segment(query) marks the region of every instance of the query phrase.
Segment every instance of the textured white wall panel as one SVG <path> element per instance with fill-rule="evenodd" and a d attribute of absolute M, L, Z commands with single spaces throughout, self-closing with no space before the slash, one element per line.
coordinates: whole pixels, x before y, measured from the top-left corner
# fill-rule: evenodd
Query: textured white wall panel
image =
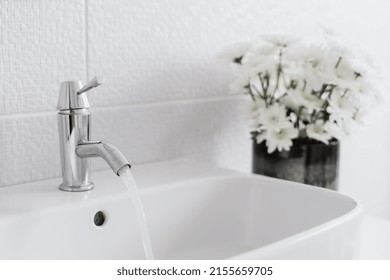
<path fill-rule="evenodd" d="M 130 108 L 124 107 L 114 109 L 97 109 L 93 111 L 93 138 L 107 140 L 115 144 L 131 162 L 145 162 L 180 157 L 185 157 L 213 164 L 220 164 L 227 167 L 248 170 L 248 164 L 242 164 L 249 161 L 250 157 L 249 134 L 247 123 L 247 113 L 244 109 L 247 102 L 244 98 L 235 98 L 230 100 L 222 100 L 189 102 L 185 101 L 165 104 L 145 105 L 134 106 Z M 98 167 L 107 167 L 101 159 Z M 221 155 L 224 160 L 223 164 L 220 160 Z"/>
<path fill-rule="evenodd" d="M 16 0 L 0 0 L 0 114 L 26 113 L 55 110 L 58 96 L 58 85 L 61 80 L 74 79 L 84 79 L 86 71 L 85 56 L 85 22 L 84 1 L 74 0 L 53 1 L 49 0 L 28 1 Z"/>
<path fill-rule="evenodd" d="M 313 22 L 318 11 L 316 5 L 308 5 L 302 10 L 302 0 L 297 0 L 291 5 L 288 0 L 278 1 L 250 0 L 243 1 L 237 0 L 210 1 L 206 0 L 143 0 L 96 0 L 87 2 L 88 28 L 88 64 L 90 76 L 101 73 L 107 75 L 107 86 L 98 90 L 105 93 L 94 99 L 93 104 L 99 106 L 122 105 L 149 101 L 186 99 L 184 98 L 224 95 L 230 94 L 228 88 L 230 76 L 228 69 L 224 69 L 216 59 L 216 55 L 228 45 L 244 40 L 253 39 L 263 32 L 277 32 L 289 30 L 300 31 L 313 28 L 309 25 L 302 25 L 303 22 Z"/>
<path fill-rule="evenodd" d="M 55 177 L 59 175 L 60 165 L 58 150 L 59 143 L 58 139 L 56 115 L 53 113 L 41 113 L 43 114 L 12 116 L 14 117 L 0 117 L 0 186 L 25 182 Z"/>

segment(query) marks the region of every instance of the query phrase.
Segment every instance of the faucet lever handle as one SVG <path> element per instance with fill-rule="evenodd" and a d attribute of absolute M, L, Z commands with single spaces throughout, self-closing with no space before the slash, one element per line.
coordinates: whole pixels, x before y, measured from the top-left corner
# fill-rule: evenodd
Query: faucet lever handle
<path fill-rule="evenodd" d="M 77 93 L 78 94 L 80 94 L 88 91 L 94 88 L 99 86 L 100 85 L 104 82 L 104 76 L 96 76 L 81 88 Z"/>

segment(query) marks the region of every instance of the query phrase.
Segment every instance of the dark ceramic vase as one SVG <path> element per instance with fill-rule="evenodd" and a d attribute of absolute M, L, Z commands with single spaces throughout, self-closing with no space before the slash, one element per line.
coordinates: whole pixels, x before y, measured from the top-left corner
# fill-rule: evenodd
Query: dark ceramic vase
<path fill-rule="evenodd" d="M 339 141 L 333 140 L 327 145 L 318 141 L 305 138 L 303 139 L 297 139 L 293 140 L 293 145 L 289 151 L 276 151 L 270 154 L 267 153 L 267 149 L 265 141 L 258 145 L 254 139 L 253 143 L 253 156 L 252 169 L 253 173 L 293 181 L 334 190 L 338 189 L 339 154 L 340 146 Z"/>

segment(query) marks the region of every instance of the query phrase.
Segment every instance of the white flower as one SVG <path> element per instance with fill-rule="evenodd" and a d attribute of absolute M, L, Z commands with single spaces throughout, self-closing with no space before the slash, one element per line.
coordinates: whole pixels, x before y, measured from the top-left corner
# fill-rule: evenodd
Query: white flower
<path fill-rule="evenodd" d="M 241 43 L 235 44 L 230 46 L 223 51 L 218 55 L 218 59 L 226 64 L 237 63 L 241 60 L 247 51 L 251 48 L 251 44 L 248 42 L 243 42 Z"/>
<path fill-rule="evenodd" d="M 253 102 L 252 102 L 249 108 L 249 113 L 251 121 L 250 126 L 252 129 L 253 130 L 258 130 L 260 125 L 259 124 L 258 119 L 260 112 L 266 108 L 266 105 L 263 99 L 257 99 Z"/>
<path fill-rule="evenodd" d="M 345 37 L 340 36 L 342 35 L 334 31 L 326 30 L 325 39 L 325 44 L 326 42 L 328 48 L 328 52 L 335 57 L 339 57 L 348 58 L 355 56 L 356 52 L 358 51 L 355 49 L 357 48 L 353 49 L 349 46 L 355 45 L 354 44 L 346 42 Z"/>
<path fill-rule="evenodd" d="M 363 108 L 361 108 L 355 111 L 353 118 L 357 123 L 362 125 L 366 124 L 367 121 L 366 118 L 368 112 L 367 109 Z"/>
<path fill-rule="evenodd" d="M 267 131 L 264 138 L 266 139 L 267 151 L 269 154 L 274 152 L 276 150 L 280 151 L 285 150 L 290 150 L 290 148 L 293 144 L 292 139 L 296 138 L 298 135 L 298 129 L 293 128 L 292 125 L 289 127 L 284 128 L 279 131 L 271 130 L 267 130 Z"/>
<path fill-rule="evenodd" d="M 251 103 L 249 110 L 252 117 L 253 116 L 254 118 L 258 118 L 260 113 L 264 110 L 266 110 L 266 104 L 263 99 L 256 99 L 255 101 Z"/>
<path fill-rule="evenodd" d="M 265 130 L 261 130 L 263 131 L 259 131 L 255 138 L 257 143 L 259 144 L 266 140 L 267 136 L 267 131 Z"/>
<path fill-rule="evenodd" d="M 335 122 L 339 124 L 346 121 L 352 120 L 358 106 L 358 103 L 353 94 L 348 92 L 342 93 L 339 91 L 334 91 L 331 96 L 329 100 L 329 105 L 328 110 L 330 114 L 330 119 Z"/>
<path fill-rule="evenodd" d="M 328 144 L 330 139 L 332 138 L 332 136 L 326 128 L 326 123 L 322 120 L 318 120 L 313 123 L 307 125 L 306 128 L 306 132 L 309 138 L 311 138 L 322 142 L 326 144 Z"/>
<path fill-rule="evenodd" d="M 301 44 L 294 44 L 292 48 L 289 47 L 286 51 L 286 54 L 288 54 L 288 56 L 285 60 L 289 60 L 301 62 L 308 62 L 312 64 L 313 65 L 315 65 L 324 60 L 326 60 L 326 56 L 325 47 L 321 45 L 309 44 L 303 43 Z"/>
<path fill-rule="evenodd" d="M 369 101 L 371 105 L 371 102 L 375 102 L 381 100 L 382 94 L 379 87 L 378 88 L 378 84 L 381 84 L 381 82 L 374 78 L 367 79 L 366 77 L 362 77 L 362 78 L 358 80 L 358 85 L 356 89 L 357 92 L 362 95 L 361 97 L 363 98 L 365 102 Z"/>
<path fill-rule="evenodd" d="M 337 85 L 342 88 L 353 88 L 357 86 L 355 70 L 353 69 L 351 64 L 350 61 L 349 62 L 347 58 L 341 58 L 340 61 L 334 71 L 335 75 L 333 83 Z"/>
<path fill-rule="evenodd" d="M 281 98 L 281 102 L 287 106 L 295 111 L 298 111 L 300 107 L 303 107 L 307 112 L 312 113 L 314 110 L 319 111 L 324 101 L 320 99 L 316 96 L 310 92 L 297 89 L 295 90 L 290 89 L 285 96 Z"/>
<path fill-rule="evenodd" d="M 266 74 L 270 74 L 270 75 L 275 72 L 276 72 L 276 60 L 271 57 L 267 57 L 261 58 L 263 57 L 258 57 L 259 62 L 255 63 L 244 62 L 244 67 L 246 67 L 246 72 L 253 77 L 258 76 L 259 73 Z M 252 62 L 254 61 L 253 59 Z"/>
<path fill-rule="evenodd" d="M 263 35 L 261 38 L 265 41 L 272 44 L 272 45 L 280 47 L 286 47 L 295 43 L 300 39 L 294 36 L 282 35 Z"/>
<path fill-rule="evenodd" d="M 247 91 L 245 88 L 250 85 L 250 81 L 251 79 L 248 75 L 244 74 L 239 76 L 235 79 L 235 80 L 230 86 L 230 91 L 234 93 L 238 93 L 243 94 L 241 93 L 246 93 Z"/>
<path fill-rule="evenodd" d="M 344 127 L 340 126 L 337 124 L 331 121 L 329 121 L 324 124 L 324 128 L 328 133 L 330 136 L 339 140 L 340 140 L 344 139 L 347 134 Z"/>
<path fill-rule="evenodd" d="M 360 77 L 366 78 L 374 78 L 374 73 L 375 71 L 372 65 L 369 64 L 371 63 L 366 63 L 366 62 L 361 60 L 361 59 L 354 58 L 349 61 L 350 64 L 352 69 L 354 70 L 354 72 L 358 73 Z"/>
<path fill-rule="evenodd" d="M 261 110 L 258 115 L 258 121 L 263 128 L 268 130 L 270 131 L 274 131 L 278 132 L 284 128 L 291 126 L 291 122 L 289 120 L 286 115 L 286 111 L 285 107 L 279 104 L 275 103 L 275 104 Z"/>
<path fill-rule="evenodd" d="M 253 67 L 257 65 L 262 63 L 266 59 L 270 59 L 274 61 L 278 54 L 278 48 L 275 48 L 275 46 L 268 44 L 260 43 L 262 44 L 257 44 L 255 45 L 246 52 L 244 57 L 243 60 L 243 64 L 247 65 L 249 67 Z"/>
<path fill-rule="evenodd" d="M 336 76 L 335 73 L 335 64 L 337 63 L 337 59 L 329 58 L 326 54 L 325 50 L 321 58 L 314 58 L 309 60 L 303 65 L 305 80 L 306 80 L 307 88 L 316 91 L 320 90 L 324 84 L 335 84 L 334 80 Z"/>

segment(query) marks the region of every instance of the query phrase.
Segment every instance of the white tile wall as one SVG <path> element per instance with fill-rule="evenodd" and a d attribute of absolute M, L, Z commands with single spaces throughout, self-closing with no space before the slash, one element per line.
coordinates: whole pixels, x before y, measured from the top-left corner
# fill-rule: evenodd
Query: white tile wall
<path fill-rule="evenodd" d="M 93 107 L 93 136 L 110 141 L 117 145 L 132 162 L 146 162 L 181 156 L 185 156 L 242 170 L 250 170 L 250 142 L 248 138 L 244 109 L 246 101 L 229 93 L 230 73 L 215 58 L 217 53 L 231 43 L 255 38 L 262 33 L 294 32 L 303 35 L 316 33 L 318 24 L 328 25 L 364 45 L 380 57 L 385 65 L 390 65 L 389 41 L 383 32 L 388 29 L 390 2 L 379 0 L 320 0 L 316 1 L 302 0 L 158 0 L 0 0 L 0 186 L 60 176 L 60 168 L 55 110 L 57 99 L 59 81 L 69 79 L 87 79 L 96 74 L 106 74 L 106 83 L 89 96 Z M 368 145 L 372 138 L 380 137 L 382 145 L 390 142 L 390 135 L 383 129 L 388 123 L 384 116 L 381 123 L 368 129 L 370 134 L 358 135 L 347 143 L 348 147 L 343 149 L 342 162 L 342 175 L 343 191 L 354 195 L 365 203 L 371 213 L 390 218 L 389 178 L 385 167 L 390 165 L 381 145 Z M 375 162 L 382 167 L 370 172 L 363 172 L 367 165 L 359 165 L 359 161 Z M 373 150 L 357 157 L 356 153 L 362 146 Z M 366 189 L 373 175 L 376 179 L 371 191 Z M 106 165 L 97 159 L 94 164 L 95 168 L 102 168 Z"/>
<path fill-rule="evenodd" d="M 84 5 L 83 1 L 75 0 L 52 1 L 48 0 L 27 1 L 17 0 L 0 0 L 0 7 L 0 97 L 0 115 L 6 114 L 27 113 L 46 111 L 52 111 L 56 106 L 59 81 L 78 78 L 85 79 L 86 68 L 85 59 L 85 42 Z"/>
<path fill-rule="evenodd" d="M 56 114 L 54 113 L 27 114 L 14 116 L 1 117 L 0 120 L 0 169 L 0 186 L 55 177 L 59 175 L 60 167 L 60 162 L 58 158 L 58 142 Z"/>
<path fill-rule="evenodd" d="M 99 89 L 100 94 L 93 99 L 94 105 L 103 106 L 130 104 L 153 101 L 186 99 L 196 97 L 225 96 L 230 94 L 228 87 L 230 75 L 228 69 L 223 69 L 216 59 L 216 54 L 229 44 L 255 37 L 266 29 L 273 31 L 281 31 L 288 20 L 290 28 L 301 29 L 303 19 L 314 21 L 317 7 L 310 4 L 303 12 L 298 5 L 279 5 L 273 1 L 255 0 L 242 1 L 238 0 L 217 1 L 201 0 L 163 0 L 157 1 L 95 0 L 88 2 L 88 70 L 90 75 L 105 73 L 107 77 L 107 86 Z M 275 16 L 283 12 L 283 17 L 275 21 Z M 294 16 L 294 12 L 299 13 L 301 18 Z M 289 1 L 279 1 L 285 4 Z M 298 0 L 298 4 L 304 1 Z"/>
<path fill-rule="evenodd" d="M 242 165 L 242 159 L 249 158 L 250 148 L 248 138 L 247 113 L 244 109 L 247 99 L 238 97 L 224 100 L 185 102 L 134 106 L 130 108 L 126 107 L 121 107 L 114 111 L 110 109 L 97 109 L 93 111 L 94 119 L 98 125 L 94 126 L 93 138 L 102 139 L 112 142 L 122 151 L 131 162 L 145 162 L 180 157 L 189 157 L 199 161 L 209 160 L 213 163 L 218 163 L 219 155 L 230 158 L 233 150 L 237 156 L 234 166 L 240 169 L 245 169 L 249 166 Z M 97 167 L 106 167 L 105 163 L 101 160 Z"/>

